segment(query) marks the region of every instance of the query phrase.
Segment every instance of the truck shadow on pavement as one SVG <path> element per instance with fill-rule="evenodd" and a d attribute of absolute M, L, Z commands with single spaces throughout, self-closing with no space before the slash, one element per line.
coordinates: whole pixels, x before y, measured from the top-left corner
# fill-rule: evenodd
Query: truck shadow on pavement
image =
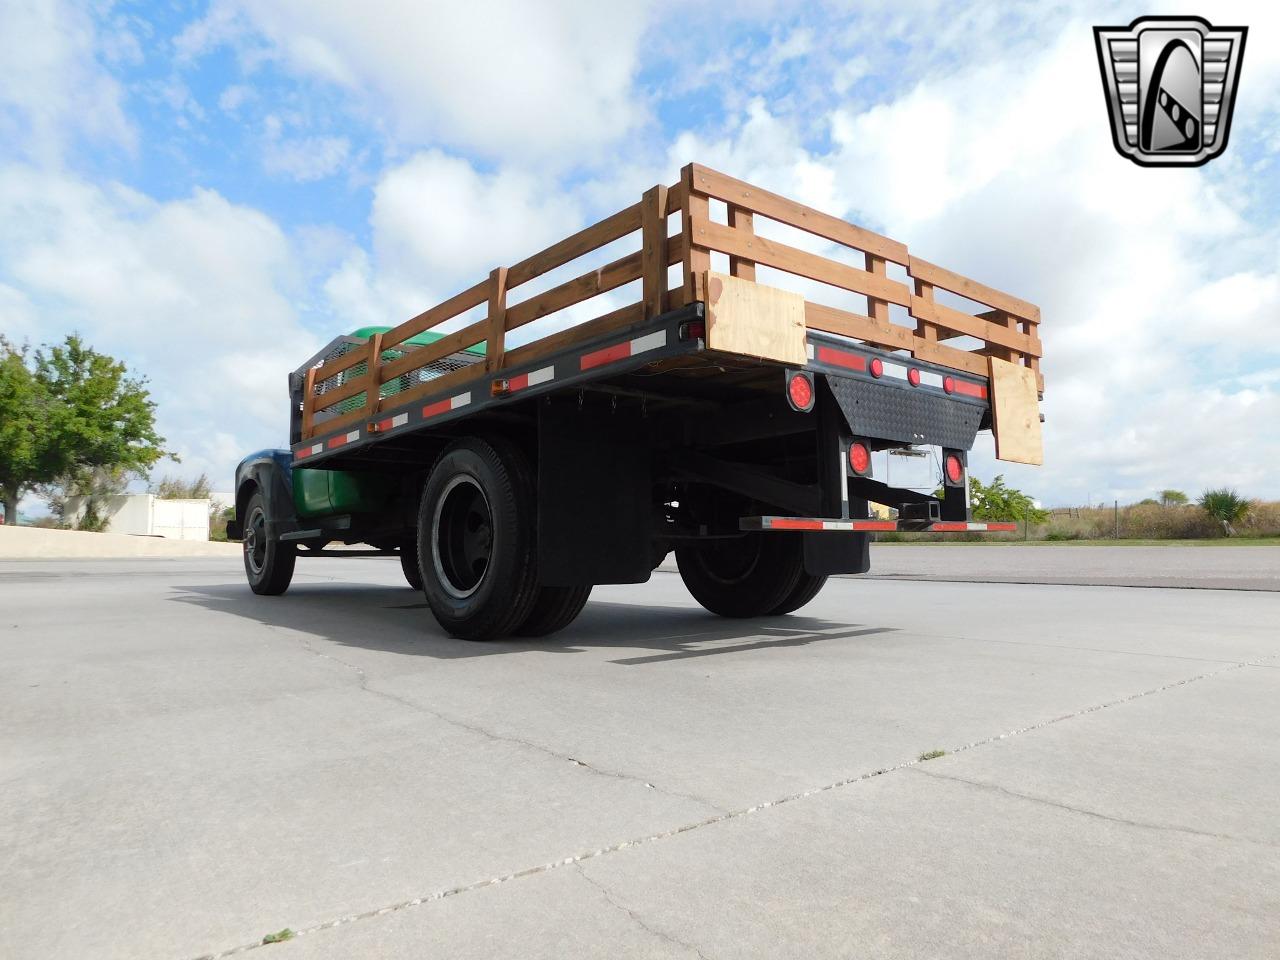
<path fill-rule="evenodd" d="M 832 621 L 798 614 L 750 620 L 727 620 L 693 607 L 590 601 L 578 619 L 565 629 L 547 637 L 478 642 L 458 640 L 443 634 L 422 597 L 405 588 L 352 584 L 339 586 L 311 585 L 281 597 L 258 597 L 241 584 L 203 584 L 175 587 L 174 600 L 261 624 L 269 629 L 291 630 L 346 647 L 449 660 L 534 651 L 569 654 L 594 649 L 616 649 L 620 656 L 610 662 L 623 666 L 638 666 L 714 655 L 803 646 L 819 642 L 846 641 L 892 632 L 897 628 Z"/>

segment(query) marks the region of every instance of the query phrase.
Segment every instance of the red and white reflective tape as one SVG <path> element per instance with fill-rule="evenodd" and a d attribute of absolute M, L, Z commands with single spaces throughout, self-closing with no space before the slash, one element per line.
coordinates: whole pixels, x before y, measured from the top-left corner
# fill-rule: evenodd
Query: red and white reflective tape
<path fill-rule="evenodd" d="M 385 432 L 406 425 L 408 421 L 408 413 L 401 413 L 391 417 L 378 421 L 374 426 L 374 432 Z"/>
<path fill-rule="evenodd" d="M 834 348 L 820 345 L 816 350 L 816 358 L 818 362 L 864 372 L 867 368 L 867 359 L 863 356 Z"/>
<path fill-rule="evenodd" d="M 1016 523 L 1010 522 L 975 522 L 953 521 L 941 521 L 932 523 L 925 529 L 929 532 L 1014 532 L 1018 529 Z"/>
<path fill-rule="evenodd" d="M 471 401 L 471 393 L 468 392 L 440 400 L 427 405 L 422 408 L 422 418 L 431 418 L 469 405 Z"/>
<path fill-rule="evenodd" d="M 334 449 L 359 440 L 361 435 L 360 430 L 356 430 L 330 438 L 326 443 L 327 449 Z"/>
<path fill-rule="evenodd" d="M 531 372 L 513 377 L 505 381 L 505 388 L 504 392 L 511 393 L 544 383 L 552 381 L 554 377 L 554 366 L 549 366 Z"/>
<path fill-rule="evenodd" d="M 294 455 L 295 460 L 317 455 L 323 452 L 324 447 L 323 443 L 315 443 L 308 447 L 298 451 Z"/>
<path fill-rule="evenodd" d="M 761 530 L 837 531 L 852 532 L 885 531 L 893 531 L 897 529 L 897 522 L 892 520 L 827 520 L 815 518 L 761 517 L 759 521 Z"/>
<path fill-rule="evenodd" d="M 666 346 L 667 342 L 667 332 L 662 330 L 582 355 L 579 362 L 580 369 L 584 371 L 625 359 Z"/>

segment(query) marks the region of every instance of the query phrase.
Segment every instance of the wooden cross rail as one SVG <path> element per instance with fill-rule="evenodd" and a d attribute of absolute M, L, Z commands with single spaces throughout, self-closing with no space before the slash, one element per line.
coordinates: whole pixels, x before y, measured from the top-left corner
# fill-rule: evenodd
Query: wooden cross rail
<path fill-rule="evenodd" d="M 302 437 L 373 418 L 387 404 L 400 405 L 477 380 L 494 378 L 503 370 L 707 297 L 702 287 L 714 252 L 728 255 L 730 275 L 754 281 L 760 265 L 866 297 L 866 315 L 806 300 L 805 325 L 971 373 L 987 376 L 988 356 L 1030 367 L 1041 390 L 1039 312 L 1035 305 L 910 255 L 904 244 L 697 164 L 688 164 L 676 184 L 652 186 L 638 202 L 508 267 L 497 267 L 485 279 L 343 355 L 309 370 L 304 381 Z M 640 300 L 508 351 L 505 336 L 512 331 L 637 280 L 641 287 Z M 636 249 L 604 265 L 521 299 L 521 286 L 634 233 L 640 233 Z M 862 268 L 761 235 L 761 219 L 788 225 L 860 255 Z M 483 342 L 485 359 L 383 398 L 382 385 Z M 485 304 L 485 316 L 426 345 L 407 344 L 408 339 L 452 321 Z M 970 314 L 935 299 L 940 289 L 990 308 Z M 359 408 L 317 422 L 317 414 L 363 395 Z M 967 351 L 947 342 L 960 337 L 976 338 L 983 346 Z M 667 268 L 678 263 L 682 268 L 678 286 L 668 289 Z M 915 325 L 892 322 L 893 306 L 904 308 Z M 726 204 L 725 223 L 712 218 L 712 200 Z M 890 263 L 905 269 L 906 283 L 890 275 Z M 671 234 L 670 217 L 680 215 L 680 230 Z M 361 363 L 364 373 L 350 374 Z"/>

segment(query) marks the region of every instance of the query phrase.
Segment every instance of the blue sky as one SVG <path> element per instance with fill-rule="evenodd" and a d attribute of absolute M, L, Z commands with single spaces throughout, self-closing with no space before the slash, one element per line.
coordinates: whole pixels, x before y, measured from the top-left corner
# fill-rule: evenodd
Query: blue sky
<path fill-rule="evenodd" d="M 184 462 L 159 472 L 208 473 L 224 487 L 241 452 L 286 440 L 285 374 L 331 336 L 369 322 L 394 323 L 617 207 L 695 159 L 906 241 L 914 252 L 1041 304 L 1044 318 L 1047 464 L 1040 471 L 996 465 L 984 445 L 974 459 L 982 476 L 1001 470 L 1049 504 L 1139 498 L 1161 488 L 1231 484 L 1252 495 L 1280 497 L 1280 21 L 1274 4 L 1216 4 L 1198 11 L 1164 5 L 995 3 L 744 4 L 699 10 L 673 3 L 510 2 L 349 4 L 295 0 L 216 0 L 209 4 L 2 0 L 0 13 L 0 333 L 38 343 L 74 329 L 151 377 L 165 434 Z M 1124 24 L 1140 14 L 1193 12 L 1251 29 L 1228 154 L 1199 170 L 1140 170 L 1112 150 L 1092 43 L 1093 24 Z"/>

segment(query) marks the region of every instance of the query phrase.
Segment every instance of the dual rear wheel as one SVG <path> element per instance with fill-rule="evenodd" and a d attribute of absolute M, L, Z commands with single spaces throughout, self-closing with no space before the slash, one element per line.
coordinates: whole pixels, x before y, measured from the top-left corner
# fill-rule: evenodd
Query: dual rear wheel
<path fill-rule="evenodd" d="M 488 640 L 507 635 L 542 636 L 564 628 L 580 614 L 591 592 L 591 586 L 562 587 L 538 585 L 536 569 L 536 507 L 532 474 L 523 452 L 509 441 L 466 439 L 448 448 L 435 464 L 422 492 L 417 523 L 416 559 L 423 591 L 435 618 L 450 635 L 472 640 Z M 408 560 L 401 554 L 408 578 Z"/>
<path fill-rule="evenodd" d="M 695 599 L 710 612 L 729 618 L 748 618 L 789 614 L 810 602 L 822 588 L 827 578 L 806 573 L 803 564 L 802 542 L 799 535 L 788 533 L 749 533 L 742 537 L 705 541 L 676 548 L 677 562 L 682 579 Z"/>

